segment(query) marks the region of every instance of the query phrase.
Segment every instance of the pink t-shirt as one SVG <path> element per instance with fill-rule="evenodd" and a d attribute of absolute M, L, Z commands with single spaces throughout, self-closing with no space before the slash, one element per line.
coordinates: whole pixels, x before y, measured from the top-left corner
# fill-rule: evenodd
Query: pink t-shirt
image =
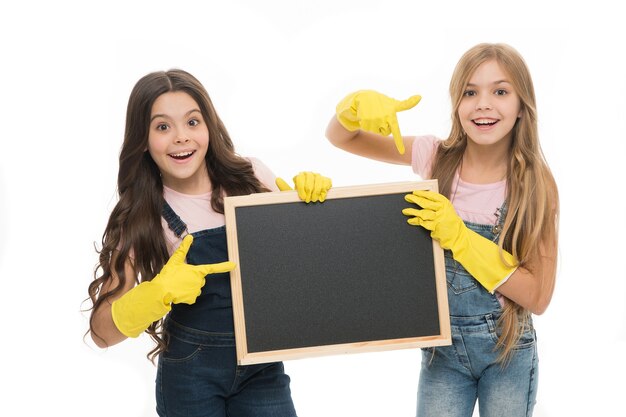
<path fill-rule="evenodd" d="M 475 184 L 466 182 L 460 179 L 457 170 L 452 185 L 450 199 L 453 204 L 458 215 L 465 221 L 481 224 L 494 224 L 498 221 L 497 212 L 505 201 L 506 191 L 506 180 L 488 184 Z M 432 164 L 440 139 L 433 136 L 420 136 L 414 138 L 412 149 L 412 160 L 411 164 L 414 172 L 425 179 L 430 178 Z"/>
<path fill-rule="evenodd" d="M 458 215 L 465 221 L 480 224 L 489 224 L 494 225 L 498 223 L 499 210 L 505 201 L 506 193 L 506 180 L 488 184 L 473 184 L 461 180 L 457 170 L 453 181 L 450 199 Z M 433 136 L 420 136 L 414 138 L 412 149 L 412 160 L 411 164 L 414 172 L 425 179 L 430 178 L 432 164 L 440 139 Z M 504 305 L 503 296 L 495 291 L 496 297 L 501 305 Z M 505 283 L 506 279 L 499 284 Z"/>
<path fill-rule="evenodd" d="M 187 231 L 191 233 L 207 229 L 216 228 L 225 225 L 225 216 L 214 211 L 211 206 L 211 192 L 198 195 L 191 195 L 180 193 L 170 188 L 164 186 L 164 198 L 174 211 L 183 221 L 187 226 Z M 255 175 L 263 185 L 273 191 L 278 191 L 275 181 L 275 176 L 271 170 L 259 160 L 255 158 L 247 158 L 252 163 Z M 164 231 L 165 231 L 166 242 L 170 256 L 183 240 L 177 237 L 169 228 L 165 219 L 161 218 Z"/>

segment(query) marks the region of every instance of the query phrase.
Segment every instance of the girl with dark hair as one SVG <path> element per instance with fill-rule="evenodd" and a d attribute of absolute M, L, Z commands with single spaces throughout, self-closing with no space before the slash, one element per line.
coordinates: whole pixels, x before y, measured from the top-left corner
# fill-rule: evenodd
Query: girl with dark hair
<path fill-rule="evenodd" d="M 156 387 L 157 412 L 161 416 L 296 416 L 289 387 L 290 379 L 284 372 L 282 363 L 236 366 L 229 273 L 236 266 L 227 260 L 227 252 L 223 200 L 224 196 L 234 196 L 290 188 L 257 159 L 240 157 L 235 152 L 233 144 L 205 89 L 196 78 L 181 69 L 151 73 L 140 79 L 132 90 L 127 107 L 125 135 L 119 159 L 118 187 L 119 199 L 111 214 L 104 233 L 94 280 L 89 287 L 89 295 L 93 304 L 90 320 L 90 335 L 99 348 L 110 346 L 147 331 L 157 345 L 148 355 L 152 361 L 158 356 Z M 303 172 L 294 177 L 299 196 L 306 201 L 323 201 L 331 184 L 329 179 L 310 172 Z"/>

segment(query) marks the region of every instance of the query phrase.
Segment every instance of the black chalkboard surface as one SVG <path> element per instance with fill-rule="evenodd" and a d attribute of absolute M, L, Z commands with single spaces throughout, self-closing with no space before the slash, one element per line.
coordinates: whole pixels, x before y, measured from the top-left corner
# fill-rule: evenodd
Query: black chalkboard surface
<path fill-rule="evenodd" d="M 442 345 L 451 343 L 442 250 L 425 229 L 409 225 L 400 210 L 411 205 L 404 200 L 404 195 L 416 189 L 436 189 L 436 180 L 331 189 L 324 203 L 303 203 L 294 192 L 267 193 L 225 198 L 225 212 L 228 237 L 229 259 L 238 265 L 231 275 L 238 363 L 248 364 L 332 354 Z"/>

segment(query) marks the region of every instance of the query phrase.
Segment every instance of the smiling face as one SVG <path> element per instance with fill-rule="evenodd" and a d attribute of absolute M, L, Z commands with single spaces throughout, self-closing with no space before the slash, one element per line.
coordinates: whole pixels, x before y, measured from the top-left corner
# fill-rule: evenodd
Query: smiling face
<path fill-rule="evenodd" d="M 521 115 L 520 100 L 507 75 L 495 60 L 490 60 L 481 64 L 472 75 L 465 90 L 457 111 L 463 129 L 474 144 L 483 145 L 494 145 L 509 146 L 512 138 L 512 130 L 517 120 Z"/>
<path fill-rule="evenodd" d="M 205 161 L 209 140 L 209 132 L 198 105 L 192 97 L 186 93 L 178 91 L 164 93 L 156 99 L 152 107 L 148 139 L 148 151 L 161 172 L 163 184 L 179 192 L 189 194 L 200 194 L 210 191 L 210 182 Z"/>

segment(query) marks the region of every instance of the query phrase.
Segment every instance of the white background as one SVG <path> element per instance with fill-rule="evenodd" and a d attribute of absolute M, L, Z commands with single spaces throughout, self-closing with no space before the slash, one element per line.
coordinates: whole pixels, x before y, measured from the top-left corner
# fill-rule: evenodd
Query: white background
<path fill-rule="evenodd" d="M 626 329 L 626 301 L 623 242 L 626 231 L 623 212 L 626 74 L 624 14 L 608 1 L 553 3 L 549 2 L 352 0 L 169 2 L 155 0 L 131 2 L 27 1 L 2 6 L 0 33 L 0 312 L 2 323 L 0 338 L 0 415 L 154 416 L 154 367 L 144 358 L 151 345 L 147 336 L 100 351 L 82 337 L 87 328 L 87 315 L 80 312 L 97 258 L 93 245 L 99 241 L 116 196 L 117 155 L 122 141 L 126 102 L 133 84 L 147 72 L 178 67 L 190 71 L 205 84 L 241 155 L 258 157 L 287 180 L 300 170 L 317 170 L 333 179 L 335 187 L 416 179 L 409 169 L 360 159 L 335 149 L 324 139 L 324 130 L 338 100 L 355 89 L 376 89 L 398 99 L 421 93 L 423 100 L 416 108 L 399 115 L 403 134 L 448 134 L 450 109 L 447 87 L 454 65 L 465 50 L 479 42 L 507 42 L 522 52 L 535 79 L 543 149 L 560 187 L 562 210 L 559 272 L 556 291 L 548 312 L 535 319 L 539 339 L 540 381 L 536 416 L 624 416 Z M 416 349 L 288 361 L 285 366 L 292 379 L 293 396 L 300 416 L 414 416 L 420 354 Z"/>

